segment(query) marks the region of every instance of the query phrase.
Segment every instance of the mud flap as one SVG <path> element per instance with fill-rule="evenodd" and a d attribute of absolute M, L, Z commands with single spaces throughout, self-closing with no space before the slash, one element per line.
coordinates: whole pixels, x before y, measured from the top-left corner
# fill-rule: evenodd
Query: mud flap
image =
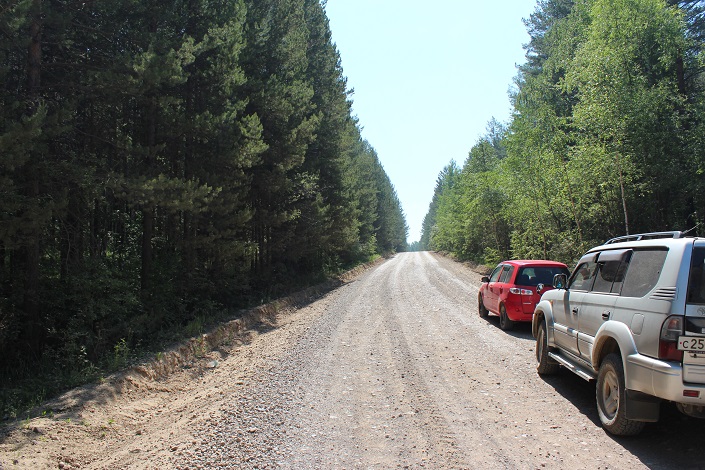
<path fill-rule="evenodd" d="M 627 389 L 626 392 L 626 405 L 625 409 L 626 413 L 626 418 L 634 421 L 653 422 L 658 421 L 660 413 L 660 407 L 661 399 L 641 392 Z"/>

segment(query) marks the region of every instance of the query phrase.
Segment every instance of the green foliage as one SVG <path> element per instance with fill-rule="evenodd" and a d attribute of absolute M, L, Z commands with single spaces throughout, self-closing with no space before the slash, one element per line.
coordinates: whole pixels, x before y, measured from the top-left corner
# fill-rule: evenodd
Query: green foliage
<path fill-rule="evenodd" d="M 114 346 L 113 349 L 112 368 L 116 370 L 126 367 L 129 363 L 130 353 L 130 349 L 125 338 L 121 338 Z"/>
<path fill-rule="evenodd" d="M 185 335 L 189 337 L 193 337 L 200 336 L 204 331 L 204 325 L 205 321 L 203 316 L 199 316 L 190 321 L 185 327 L 184 330 Z"/>
<path fill-rule="evenodd" d="M 49 2 L 16 1 L 0 12 L 0 235 L 0 371 L 12 380 L 0 383 L 6 410 L 28 401 L 20 389 L 48 379 L 47 395 L 128 363 L 143 350 L 200 330 L 247 305 L 286 293 L 375 256 L 405 249 L 407 228 L 399 200 L 372 147 L 361 138 L 323 4 L 316 0 L 205 0 L 160 2 L 113 1 L 72 4 Z M 36 371 L 36 377 L 18 372 L 15 367 Z M 33 43 L 30 29 L 40 28 Z"/>
<path fill-rule="evenodd" d="M 473 147 L 459 175 L 442 173 L 424 224 L 423 247 L 448 251 L 462 258 L 490 264 L 505 258 L 552 258 L 571 263 L 588 248 L 618 234 L 703 227 L 702 166 L 704 73 L 702 59 L 705 49 L 702 19 L 705 11 L 701 2 L 665 2 L 658 0 L 583 1 L 551 0 L 539 3 L 535 12 L 526 22 L 531 38 L 527 48 L 527 63 L 521 66 L 512 100 L 515 112 L 506 129 L 492 121 L 487 134 Z"/>
<path fill-rule="evenodd" d="M 423 249 L 440 249 L 440 239 L 436 248 L 431 244 L 431 239 L 437 232 L 437 221 L 439 205 L 444 194 L 452 190 L 458 176 L 459 169 L 454 161 L 451 161 L 449 165 L 444 168 L 437 178 L 433 198 L 429 206 L 429 210 L 423 220 L 420 244 Z"/>

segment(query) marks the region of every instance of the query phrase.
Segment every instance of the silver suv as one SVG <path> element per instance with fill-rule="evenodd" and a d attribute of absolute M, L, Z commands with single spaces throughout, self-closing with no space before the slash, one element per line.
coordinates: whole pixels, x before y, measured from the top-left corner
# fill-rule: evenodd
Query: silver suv
<path fill-rule="evenodd" d="M 682 232 L 661 232 L 627 236 L 613 239 L 588 251 L 580 260 L 569 278 L 564 274 L 555 275 L 553 283 L 556 289 L 545 292 L 535 309 L 532 324 L 539 375 L 555 374 L 561 366 L 588 380 L 596 380 L 596 400 L 599 417 L 605 429 L 614 435 L 633 435 L 639 433 L 647 422 L 658 421 L 661 400 L 674 401 L 681 412 L 705 419 L 705 238 L 687 237 Z"/>

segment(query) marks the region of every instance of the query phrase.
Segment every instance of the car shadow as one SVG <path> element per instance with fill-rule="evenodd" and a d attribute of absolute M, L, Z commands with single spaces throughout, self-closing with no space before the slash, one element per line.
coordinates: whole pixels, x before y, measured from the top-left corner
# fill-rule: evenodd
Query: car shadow
<path fill-rule="evenodd" d="M 516 322 L 512 330 L 503 332 L 516 338 L 534 340 L 531 330 L 531 322 Z M 502 331 L 499 325 L 499 316 L 491 314 L 486 317 L 481 319 L 497 328 L 498 330 Z"/>
<path fill-rule="evenodd" d="M 603 430 L 606 435 L 632 454 L 650 469 L 692 469 L 703 468 L 703 460 L 705 456 L 702 445 L 703 420 L 686 416 L 679 412 L 674 403 L 664 402 L 661 406 L 661 415 L 658 423 L 648 423 L 640 435 L 627 437 L 614 436 Z M 597 427 L 601 426 L 595 403 L 595 382 L 588 382 L 562 368 L 559 373 L 553 376 L 542 376 L 543 380 L 554 388 L 558 393 L 575 406 L 576 410 L 584 415 Z"/>

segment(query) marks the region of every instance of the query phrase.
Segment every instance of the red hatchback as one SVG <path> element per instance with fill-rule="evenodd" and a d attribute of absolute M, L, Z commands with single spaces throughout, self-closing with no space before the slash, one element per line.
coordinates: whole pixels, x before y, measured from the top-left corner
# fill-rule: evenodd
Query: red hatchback
<path fill-rule="evenodd" d="M 555 274 L 565 274 L 569 276 L 570 272 L 565 264 L 553 261 L 541 260 L 511 260 L 501 262 L 492 272 L 489 277 L 482 277 L 483 283 L 479 290 L 478 303 L 479 315 L 484 318 L 491 313 L 500 316 L 500 329 L 505 330 L 511 330 L 517 321 L 531 322 L 535 306 L 540 299 L 542 293 L 553 288 L 553 278 Z"/>

